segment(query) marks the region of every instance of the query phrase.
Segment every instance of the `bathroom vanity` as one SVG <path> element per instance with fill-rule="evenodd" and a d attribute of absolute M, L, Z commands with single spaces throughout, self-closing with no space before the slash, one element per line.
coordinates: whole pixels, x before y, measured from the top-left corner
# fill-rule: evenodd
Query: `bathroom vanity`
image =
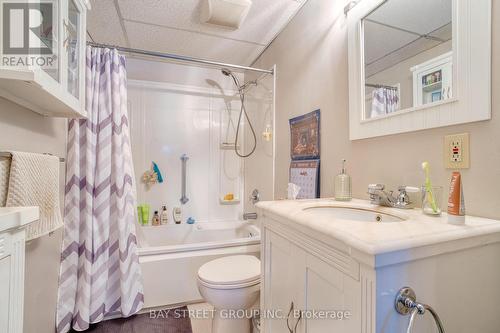
<path fill-rule="evenodd" d="M 298 332 L 386 333 L 407 332 L 409 317 L 401 315 L 395 311 L 395 297 L 401 287 L 410 286 L 416 293 L 417 301 L 431 305 L 439 315 L 447 332 L 472 332 L 491 333 L 498 332 L 500 320 L 495 302 L 500 298 L 500 221 L 467 216 L 465 226 L 448 225 L 446 214 L 440 217 L 428 217 L 416 209 L 405 210 L 375 206 L 360 200 L 344 203 L 328 199 L 261 202 L 257 204 L 262 218 L 262 236 L 261 255 L 263 276 L 261 286 L 262 329 L 265 333 Z M 416 315 L 413 333 L 435 332 L 435 323 L 428 311 L 423 315 Z M 282 315 L 272 317 L 273 309 Z"/>

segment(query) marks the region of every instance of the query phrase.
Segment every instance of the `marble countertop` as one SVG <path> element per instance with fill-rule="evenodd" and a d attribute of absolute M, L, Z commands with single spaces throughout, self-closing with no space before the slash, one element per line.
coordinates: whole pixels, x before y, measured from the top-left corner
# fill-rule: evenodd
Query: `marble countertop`
<path fill-rule="evenodd" d="M 454 225 L 447 223 L 447 214 L 443 213 L 440 217 L 425 216 L 420 209 L 413 209 L 405 210 L 372 205 L 367 201 L 355 199 L 349 202 L 339 202 L 332 199 L 316 199 L 314 200 L 287 200 L 258 202 L 257 206 L 263 215 L 278 219 L 281 223 L 297 224 L 341 241 L 347 245 L 369 254 L 373 255 L 436 244 L 444 242 L 492 234 L 500 232 L 500 221 L 472 216 L 466 216 L 466 225 Z M 379 212 L 396 216 L 404 220 L 400 222 L 370 222 L 350 221 L 339 219 L 334 219 L 307 209 L 307 208 L 320 206 L 343 207 L 373 210 Z"/>
<path fill-rule="evenodd" d="M 0 207 L 0 233 L 13 229 L 17 229 L 36 221 L 39 219 L 39 208 L 35 206 L 31 206 L 29 207 Z"/>

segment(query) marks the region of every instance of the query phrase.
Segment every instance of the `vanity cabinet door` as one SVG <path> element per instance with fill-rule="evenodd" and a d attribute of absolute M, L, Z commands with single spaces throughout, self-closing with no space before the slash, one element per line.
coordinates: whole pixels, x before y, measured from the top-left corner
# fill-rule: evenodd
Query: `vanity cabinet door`
<path fill-rule="evenodd" d="M 302 291 L 298 300 L 300 309 L 305 311 L 296 332 L 319 333 L 335 332 L 344 333 L 352 333 L 361 332 L 359 310 L 359 304 L 361 299 L 361 295 L 359 291 L 359 282 L 318 257 L 305 252 L 305 261 L 301 277 L 303 284 Z M 348 312 L 350 316 L 344 316 Z"/>
<path fill-rule="evenodd" d="M 287 325 L 294 326 L 297 320 L 293 318 L 293 314 L 288 315 L 293 303 L 294 308 L 297 308 L 298 297 L 301 286 L 300 272 L 303 268 L 298 247 L 283 237 L 265 228 L 264 259 L 264 278 L 262 287 L 263 307 L 263 312 L 266 317 L 262 319 L 264 333 L 290 333 Z"/>

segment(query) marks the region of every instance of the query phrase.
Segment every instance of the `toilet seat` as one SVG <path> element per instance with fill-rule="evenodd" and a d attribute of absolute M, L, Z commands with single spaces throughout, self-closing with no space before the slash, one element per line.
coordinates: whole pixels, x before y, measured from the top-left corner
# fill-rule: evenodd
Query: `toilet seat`
<path fill-rule="evenodd" d="M 260 283 L 260 275 L 261 271 L 260 266 L 260 260 L 254 256 L 248 255 L 237 255 L 233 256 L 228 256 L 216 259 L 202 265 L 198 271 L 198 279 L 201 284 L 207 287 L 217 289 L 232 289 L 252 286 Z"/>

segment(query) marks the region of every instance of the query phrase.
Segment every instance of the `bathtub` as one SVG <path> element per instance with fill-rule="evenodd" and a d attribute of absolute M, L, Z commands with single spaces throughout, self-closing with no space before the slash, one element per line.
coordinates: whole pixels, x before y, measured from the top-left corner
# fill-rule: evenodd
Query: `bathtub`
<path fill-rule="evenodd" d="M 143 274 L 145 303 L 145 308 L 153 308 L 197 302 L 203 300 L 197 289 L 197 272 L 200 266 L 209 261 L 219 257 L 238 254 L 249 254 L 260 257 L 260 229 L 254 224 L 244 221 L 232 221 L 228 222 L 204 222 L 191 225 L 187 224 L 138 227 L 139 253 L 139 260 Z"/>

